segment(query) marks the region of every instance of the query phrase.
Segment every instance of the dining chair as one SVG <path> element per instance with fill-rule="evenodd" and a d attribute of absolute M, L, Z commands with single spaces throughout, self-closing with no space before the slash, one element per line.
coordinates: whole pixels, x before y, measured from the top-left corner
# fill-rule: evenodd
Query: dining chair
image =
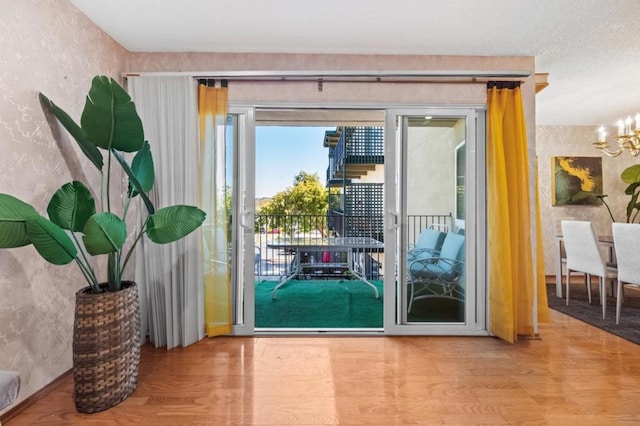
<path fill-rule="evenodd" d="M 608 280 L 614 281 L 617 275 L 616 267 L 608 266 L 602 255 L 591 221 L 583 221 L 563 220 L 561 224 L 567 260 L 566 285 L 566 305 L 569 305 L 570 282 L 571 272 L 578 272 L 586 274 L 587 280 L 587 291 L 589 303 L 591 303 L 591 275 L 599 276 L 599 284 L 600 300 L 602 307 L 602 312 L 603 318 L 606 318 L 606 302 L 605 281 Z"/>
<path fill-rule="evenodd" d="M 624 285 L 640 285 L 640 224 L 630 223 L 613 223 L 612 227 L 613 231 L 614 248 L 616 253 L 618 273 L 617 278 L 616 324 L 619 324 L 621 307 L 623 299 L 623 289 Z"/>

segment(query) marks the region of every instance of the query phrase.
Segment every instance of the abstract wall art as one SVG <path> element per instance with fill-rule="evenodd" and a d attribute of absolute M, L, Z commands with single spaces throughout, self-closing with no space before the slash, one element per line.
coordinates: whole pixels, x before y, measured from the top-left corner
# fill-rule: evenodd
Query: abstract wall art
<path fill-rule="evenodd" d="M 595 196 L 603 194 L 602 157 L 586 157 L 564 156 L 552 157 L 552 183 L 551 187 L 552 193 L 552 206 L 579 205 L 589 205 L 596 206 L 601 205 L 601 200 Z"/>

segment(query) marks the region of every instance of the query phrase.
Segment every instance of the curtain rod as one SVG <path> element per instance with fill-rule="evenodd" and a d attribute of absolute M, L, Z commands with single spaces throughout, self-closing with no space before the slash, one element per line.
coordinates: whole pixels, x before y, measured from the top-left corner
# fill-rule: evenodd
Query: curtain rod
<path fill-rule="evenodd" d="M 133 72 L 123 73 L 124 78 L 135 76 L 190 76 L 196 78 L 222 78 L 234 81 L 316 81 L 321 80 L 329 82 L 341 81 L 348 82 L 352 81 L 381 82 L 423 81 L 449 79 L 453 82 L 457 79 L 469 80 L 476 82 L 485 82 L 490 79 L 515 79 L 529 77 L 532 73 L 528 71 L 459 71 L 450 70 L 428 71 L 409 71 L 405 70 L 395 71 L 380 70 L 376 71 L 363 71 L 214 71 L 192 72 Z"/>

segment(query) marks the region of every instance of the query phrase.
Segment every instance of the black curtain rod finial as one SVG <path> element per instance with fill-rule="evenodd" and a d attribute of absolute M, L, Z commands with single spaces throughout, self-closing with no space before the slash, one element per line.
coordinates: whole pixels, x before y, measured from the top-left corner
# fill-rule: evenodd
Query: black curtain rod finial
<path fill-rule="evenodd" d="M 498 89 L 513 89 L 517 87 L 520 87 L 521 83 L 520 81 L 489 81 L 487 84 L 487 88 L 490 89 L 494 88 L 494 87 Z"/>
<path fill-rule="evenodd" d="M 215 87 L 216 83 L 216 79 L 198 79 L 198 83 L 202 85 L 206 85 L 208 87 Z M 221 80 L 220 81 L 220 87 L 227 88 L 228 86 L 228 81 L 227 79 L 223 79 Z"/>

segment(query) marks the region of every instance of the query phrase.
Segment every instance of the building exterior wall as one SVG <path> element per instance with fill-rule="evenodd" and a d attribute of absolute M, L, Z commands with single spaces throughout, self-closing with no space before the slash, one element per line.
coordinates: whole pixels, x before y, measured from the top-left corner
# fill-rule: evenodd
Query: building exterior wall
<path fill-rule="evenodd" d="M 456 145 L 462 141 L 457 130 L 458 126 L 452 128 L 448 127 L 417 127 L 410 129 L 409 139 L 414 141 L 407 159 L 408 165 L 407 198 L 407 215 L 446 215 L 454 212 L 455 188 L 454 155 Z M 461 119 L 460 123 L 465 124 Z"/>
<path fill-rule="evenodd" d="M 384 164 L 377 164 L 374 170 L 370 171 L 365 175 L 364 175 L 356 181 L 363 183 L 384 183 Z"/>

